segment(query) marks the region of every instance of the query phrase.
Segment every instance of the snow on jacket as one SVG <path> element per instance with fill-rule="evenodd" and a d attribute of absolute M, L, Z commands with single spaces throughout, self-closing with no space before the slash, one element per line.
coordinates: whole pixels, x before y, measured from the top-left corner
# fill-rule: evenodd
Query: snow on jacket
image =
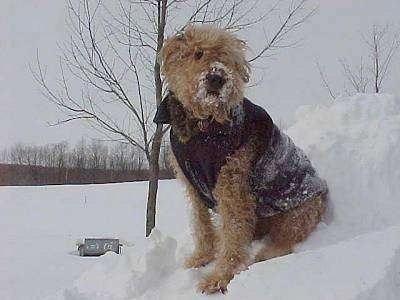
<path fill-rule="evenodd" d="M 260 217 L 266 217 L 292 209 L 307 199 L 315 195 L 327 193 L 327 186 L 324 180 L 318 177 L 309 160 L 301 149 L 295 146 L 291 139 L 279 130 L 265 110 L 245 98 L 242 104 L 236 107 L 232 112 L 232 121 L 223 125 L 213 121 L 206 132 L 199 131 L 186 142 L 181 142 L 172 128 L 170 132 L 171 148 L 184 175 L 195 188 L 203 202 L 210 208 L 214 208 L 217 204 L 212 192 L 215 186 L 220 169 L 226 162 L 227 157 L 244 145 L 253 137 L 262 142 L 262 150 L 258 151 L 249 175 L 249 183 L 252 192 L 257 200 L 256 214 Z M 168 108 L 168 97 L 159 107 L 154 122 L 171 124 Z"/>

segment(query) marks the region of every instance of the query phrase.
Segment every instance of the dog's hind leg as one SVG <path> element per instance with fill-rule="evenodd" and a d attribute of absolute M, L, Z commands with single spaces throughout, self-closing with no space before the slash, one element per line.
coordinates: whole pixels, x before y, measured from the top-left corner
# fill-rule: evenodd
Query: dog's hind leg
<path fill-rule="evenodd" d="M 249 251 L 252 240 L 253 240 L 256 216 L 255 213 L 255 200 L 250 191 L 247 178 L 251 162 L 252 155 L 250 145 L 246 145 L 230 156 L 227 162 L 221 169 L 214 192 L 215 199 L 217 200 L 217 211 L 220 216 L 220 220 L 217 233 L 219 238 L 219 246 L 216 259 L 215 269 L 209 274 L 204 277 L 198 286 L 199 291 L 209 294 L 220 291 L 224 292 L 230 280 L 233 278 L 234 274 L 246 268 L 249 258 Z"/>
<path fill-rule="evenodd" d="M 291 253 L 292 249 L 291 245 L 279 245 L 274 244 L 268 236 L 268 232 L 271 226 L 271 217 L 265 218 L 258 218 L 255 230 L 254 239 L 258 241 L 258 245 L 255 253 L 253 253 L 253 257 L 249 260 L 249 265 L 255 263 L 259 262 L 273 258 L 286 255 Z"/>
<path fill-rule="evenodd" d="M 271 239 L 274 244 L 280 247 L 292 247 L 296 244 L 306 239 L 319 223 L 326 207 L 326 203 L 323 195 L 317 195 L 307 200 L 295 208 L 287 212 L 276 215 L 269 218 L 268 232 Z"/>
<path fill-rule="evenodd" d="M 272 243 L 266 243 L 257 253 L 251 263 L 255 263 L 271 259 L 273 258 L 282 256 L 287 255 L 293 252 L 292 248 L 288 246 L 278 246 Z"/>
<path fill-rule="evenodd" d="M 267 242 L 263 248 L 257 253 L 254 259 L 254 262 L 258 262 L 291 253 L 294 246 L 298 243 L 306 239 L 315 228 L 320 221 L 326 205 L 323 195 L 319 195 L 307 200 L 297 207 L 290 211 L 283 213 L 264 219 L 258 221 L 257 228 L 263 227 L 268 234 L 272 242 Z"/>

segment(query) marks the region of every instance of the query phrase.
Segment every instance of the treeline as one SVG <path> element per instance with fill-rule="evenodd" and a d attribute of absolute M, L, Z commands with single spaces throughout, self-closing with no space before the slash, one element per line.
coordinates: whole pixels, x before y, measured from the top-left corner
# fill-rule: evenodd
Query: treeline
<path fill-rule="evenodd" d="M 121 171 L 132 170 L 140 170 L 148 168 L 145 163 L 146 160 L 141 151 L 127 144 L 121 143 L 117 143 L 109 145 L 100 141 L 94 141 L 88 142 L 82 138 L 72 149 L 67 142 L 62 142 L 54 144 L 49 144 L 41 146 L 33 145 L 28 145 L 21 143 L 16 144 L 9 148 L 2 151 L 2 162 L 10 164 L 56 168 L 102 169 L 123 170 Z"/>
<path fill-rule="evenodd" d="M 0 164 L 0 185 L 32 185 L 55 184 L 83 184 L 147 180 L 149 175 L 147 161 L 141 150 L 124 143 L 115 143 L 109 144 L 99 141 L 88 142 L 83 139 L 72 148 L 65 142 L 40 146 L 19 143 L 2 151 L 0 158 L 4 164 Z M 160 179 L 173 178 L 173 173 L 167 162 L 168 147 L 163 145 L 161 154 L 160 169 Z"/>

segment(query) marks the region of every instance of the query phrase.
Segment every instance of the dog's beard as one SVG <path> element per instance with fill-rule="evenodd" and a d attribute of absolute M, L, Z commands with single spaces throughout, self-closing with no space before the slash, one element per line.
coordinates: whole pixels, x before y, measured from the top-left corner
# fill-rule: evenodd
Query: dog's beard
<path fill-rule="evenodd" d="M 228 77 L 222 88 L 217 92 L 209 91 L 207 88 L 206 78 L 207 72 L 203 72 L 200 77 L 196 95 L 195 96 L 195 101 L 205 106 L 209 105 L 214 106 L 220 103 L 225 104 L 229 102 L 229 98 L 232 93 L 233 87 L 233 79 Z"/>

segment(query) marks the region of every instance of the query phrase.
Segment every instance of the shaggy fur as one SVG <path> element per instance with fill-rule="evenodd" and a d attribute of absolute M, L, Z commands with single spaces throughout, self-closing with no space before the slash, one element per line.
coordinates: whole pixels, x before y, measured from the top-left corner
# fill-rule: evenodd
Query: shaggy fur
<path fill-rule="evenodd" d="M 210 26 L 193 26 L 189 25 L 182 34 L 177 35 L 167 39 L 161 53 L 162 72 L 166 77 L 169 87 L 176 95 L 186 109 L 191 113 L 194 118 L 201 119 L 206 118 L 211 115 L 220 123 L 229 119 L 229 115 L 230 109 L 243 100 L 243 94 L 244 84 L 248 81 L 250 69 L 248 63 L 245 59 L 244 54 L 245 43 L 226 32 Z M 210 66 L 221 61 L 227 68 L 227 72 L 232 82 L 231 89 L 225 98 L 228 102 L 222 101 L 214 101 L 210 103 L 204 100 L 198 88 L 203 81 L 204 75 L 210 70 Z"/>
<path fill-rule="evenodd" d="M 217 202 L 214 213 L 219 215 L 219 222 L 214 222 L 212 214 L 200 198 L 195 189 L 182 173 L 173 155 L 171 160 L 178 177 L 185 183 L 193 212 L 192 227 L 193 225 L 195 248 L 193 253 L 185 262 L 185 267 L 200 267 L 216 259 L 214 270 L 200 281 L 197 289 L 204 293 L 224 292 L 234 275 L 247 267 L 251 263 L 290 253 L 295 245 L 306 238 L 319 222 L 325 208 L 324 196 L 320 195 L 309 200 L 288 212 L 261 219 L 256 216 L 256 200 L 250 190 L 248 177 L 255 158 L 259 152 L 260 141 L 250 138 L 248 142 L 229 156 L 219 172 L 213 195 Z M 162 69 L 169 88 L 174 94 L 170 110 L 172 129 L 181 142 L 185 143 L 200 130 L 199 121 L 212 117 L 216 121 L 220 123 L 229 120 L 231 109 L 242 102 L 245 83 L 249 80 L 249 65 L 245 58 L 245 43 L 228 32 L 209 26 L 198 26 L 188 25 L 183 32 L 168 39 L 160 54 Z M 217 93 L 209 93 L 206 87 L 207 76 L 211 71 L 225 78 L 225 86 Z M 271 241 L 252 258 L 249 254 L 249 249 L 253 240 L 263 238 L 268 235 Z"/>

